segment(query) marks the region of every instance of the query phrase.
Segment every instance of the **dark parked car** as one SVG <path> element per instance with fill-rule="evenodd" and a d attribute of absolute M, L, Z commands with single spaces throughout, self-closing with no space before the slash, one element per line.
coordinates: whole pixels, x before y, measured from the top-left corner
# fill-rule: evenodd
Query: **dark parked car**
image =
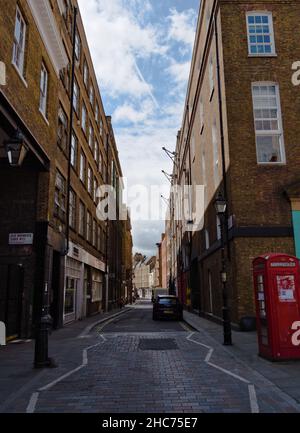
<path fill-rule="evenodd" d="M 153 304 L 153 320 L 157 320 L 163 318 L 173 318 L 177 320 L 183 320 L 183 307 L 179 300 L 177 296 L 158 295 L 155 300 Z"/>

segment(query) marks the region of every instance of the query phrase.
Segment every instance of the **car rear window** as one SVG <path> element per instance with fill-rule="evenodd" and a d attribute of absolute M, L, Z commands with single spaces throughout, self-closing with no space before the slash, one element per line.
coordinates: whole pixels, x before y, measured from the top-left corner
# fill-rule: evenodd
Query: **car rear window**
<path fill-rule="evenodd" d="M 158 302 L 160 303 L 158 304 L 169 305 L 175 305 L 177 304 L 177 300 L 176 299 L 168 298 L 160 298 Z"/>

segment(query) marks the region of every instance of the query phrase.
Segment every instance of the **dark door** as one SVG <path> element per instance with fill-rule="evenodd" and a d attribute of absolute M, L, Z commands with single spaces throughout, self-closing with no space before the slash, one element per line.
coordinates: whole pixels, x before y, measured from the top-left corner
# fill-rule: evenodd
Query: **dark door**
<path fill-rule="evenodd" d="M 24 272 L 22 267 L 10 264 L 12 265 L 0 265 L 0 321 L 4 322 L 6 326 L 6 333 L 7 337 L 19 337 L 21 333 L 22 303 L 24 277 L 23 276 Z"/>

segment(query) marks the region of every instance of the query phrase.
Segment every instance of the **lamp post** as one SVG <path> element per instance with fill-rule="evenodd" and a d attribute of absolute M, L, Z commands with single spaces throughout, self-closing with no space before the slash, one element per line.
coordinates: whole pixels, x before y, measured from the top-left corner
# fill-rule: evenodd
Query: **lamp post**
<path fill-rule="evenodd" d="M 16 129 L 12 137 L 7 140 L 4 141 L 4 143 L 9 163 L 12 167 L 21 167 L 22 164 L 28 151 L 28 148 L 25 143 L 24 138 L 20 130 Z"/>
<path fill-rule="evenodd" d="M 222 268 L 221 273 L 222 291 L 223 305 L 222 309 L 223 315 L 223 321 L 224 345 L 232 345 L 231 322 L 230 317 L 230 313 L 228 305 L 227 277 L 226 264 L 225 252 L 224 231 L 224 226 L 227 203 L 220 191 L 214 203 L 217 215 L 219 216 L 221 223 L 221 246 Z"/>

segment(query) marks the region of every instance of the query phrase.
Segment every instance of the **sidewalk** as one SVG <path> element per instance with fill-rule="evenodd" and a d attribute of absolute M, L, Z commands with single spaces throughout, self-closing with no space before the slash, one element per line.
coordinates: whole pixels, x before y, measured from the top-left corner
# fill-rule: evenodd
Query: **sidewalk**
<path fill-rule="evenodd" d="M 94 334 L 89 334 L 93 327 L 101 323 L 125 313 L 131 309 L 130 305 L 120 310 L 115 310 L 111 312 L 101 314 L 67 325 L 63 328 L 55 331 L 49 336 L 49 356 L 53 358 L 58 365 L 59 368 L 38 370 L 33 368 L 34 354 L 34 340 L 26 341 L 18 343 L 10 343 L 6 346 L 0 346 L 0 413 L 4 413 L 12 411 L 16 411 L 24 412 L 28 403 L 28 397 L 35 388 L 47 383 L 54 378 L 61 375 L 70 370 L 77 367 L 82 361 L 82 350 L 87 346 L 94 344 L 97 338 Z"/>
<path fill-rule="evenodd" d="M 210 338 L 214 346 L 217 345 L 231 355 L 237 362 L 246 366 L 255 373 L 258 380 L 263 379 L 272 388 L 276 387 L 279 391 L 285 394 L 296 404 L 300 404 L 300 361 L 272 362 L 258 356 L 258 345 L 256 332 L 242 332 L 232 331 L 233 346 L 223 346 L 223 330 L 222 326 L 206 319 L 202 318 L 195 314 L 184 311 L 184 320 L 195 329 Z"/>

